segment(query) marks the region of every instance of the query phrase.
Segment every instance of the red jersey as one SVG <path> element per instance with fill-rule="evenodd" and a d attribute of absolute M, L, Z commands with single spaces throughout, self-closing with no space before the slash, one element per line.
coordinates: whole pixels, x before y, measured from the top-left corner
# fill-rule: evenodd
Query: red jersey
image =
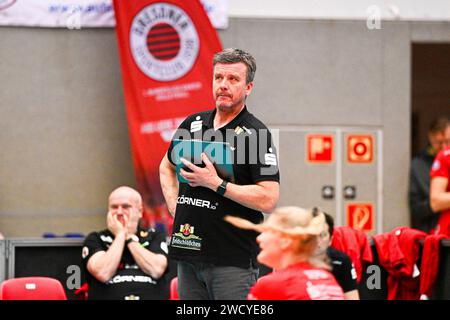
<path fill-rule="evenodd" d="M 341 251 L 347 254 L 351 259 L 355 267 L 358 283 L 361 279 L 364 267 L 369 264 L 372 263 L 373 259 L 371 248 L 366 234 L 362 231 L 346 226 L 339 226 L 334 228 L 331 246 L 336 249 Z"/>
<path fill-rule="evenodd" d="M 379 263 L 388 273 L 387 283 L 388 291 L 388 300 L 419 300 L 420 296 L 420 278 L 417 273 L 417 265 L 420 254 L 420 240 L 424 239 L 427 234 L 421 231 L 407 227 L 398 227 L 390 232 L 375 235 L 373 238 L 378 253 Z"/>
<path fill-rule="evenodd" d="M 430 174 L 431 178 L 440 177 L 447 178 L 448 182 L 446 191 L 450 193 L 450 178 L 449 180 L 450 172 L 450 147 L 448 147 L 443 150 L 439 152 L 435 159 L 431 168 Z M 450 236 L 450 208 L 442 211 L 439 218 L 437 234 L 441 234 L 445 235 Z"/>
<path fill-rule="evenodd" d="M 278 270 L 260 278 L 252 288 L 247 298 L 249 300 L 344 300 L 344 293 L 332 274 L 325 270 L 311 266 L 309 263 L 303 262 L 292 265 L 284 269 Z"/>

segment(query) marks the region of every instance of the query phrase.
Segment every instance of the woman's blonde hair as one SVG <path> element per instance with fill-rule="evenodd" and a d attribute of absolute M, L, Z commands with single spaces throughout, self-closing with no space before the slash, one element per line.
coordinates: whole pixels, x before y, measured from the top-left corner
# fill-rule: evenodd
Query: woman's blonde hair
<path fill-rule="evenodd" d="M 318 237 L 322 230 L 325 223 L 325 215 L 319 209 L 315 207 L 311 209 L 304 209 L 297 207 L 281 207 L 275 211 L 273 216 L 269 217 L 269 219 L 273 219 L 275 224 L 277 224 L 281 227 L 287 229 L 299 230 L 298 235 L 298 240 L 294 245 L 293 252 L 297 254 L 301 254 L 309 257 L 308 262 L 313 266 L 330 270 L 331 268 L 328 260 L 315 256 L 318 244 Z M 307 231 L 302 234 L 298 227 L 302 228 Z M 291 232 L 285 235 L 292 236 Z"/>
<path fill-rule="evenodd" d="M 325 222 L 325 216 L 318 208 L 308 209 L 292 206 L 278 208 L 272 213 L 266 221 L 260 224 L 254 224 L 247 220 L 236 217 L 226 216 L 225 220 L 240 228 L 254 230 L 258 232 L 262 232 L 268 230 L 277 231 L 283 235 L 298 240 L 294 246 L 294 253 L 309 256 L 308 262 L 317 267 L 324 268 L 329 270 L 330 266 L 326 262 L 314 256 L 318 243 L 318 235 L 322 232 Z"/>

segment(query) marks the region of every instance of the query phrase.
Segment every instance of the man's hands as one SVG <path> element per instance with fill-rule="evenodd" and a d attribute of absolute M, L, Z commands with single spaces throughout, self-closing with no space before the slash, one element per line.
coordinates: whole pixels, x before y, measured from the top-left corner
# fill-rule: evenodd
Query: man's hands
<path fill-rule="evenodd" d="M 227 184 L 226 194 L 223 196 L 229 199 L 254 210 L 270 213 L 275 209 L 279 198 L 279 183 L 276 181 L 259 181 L 252 185 L 241 185 L 230 183 Z M 189 181 L 189 185 L 192 187 L 202 186 L 210 189 L 216 192 L 223 180 L 217 174 L 215 167 L 206 155 L 207 154 L 202 153 L 202 159 L 205 165 L 204 168 L 198 167 L 182 157 L 181 160 L 184 165 L 193 172 L 187 172 L 186 170 L 180 169 L 180 173 L 185 179 Z"/>
<path fill-rule="evenodd" d="M 114 235 L 115 239 L 109 248 L 105 251 L 99 251 L 90 257 L 87 264 L 87 268 L 90 274 L 94 276 L 98 280 L 103 283 L 106 283 L 116 272 L 121 259 L 127 235 L 127 231 L 128 219 L 127 215 L 114 213 L 112 211 L 108 211 L 107 218 L 107 228 Z"/>
<path fill-rule="evenodd" d="M 193 172 L 188 172 L 182 169 L 179 171 L 182 177 L 189 181 L 189 185 L 192 187 L 202 186 L 210 189 L 216 191 L 219 186 L 222 182 L 222 179 L 217 174 L 217 172 L 213 164 L 204 152 L 200 155 L 205 166 L 204 168 L 199 167 L 187 160 L 181 157 L 181 162 L 188 168 Z"/>
<path fill-rule="evenodd" d="M 107 215 L 107 227 L 116 238 L 119 234 L 123 234 L 127 239 L 128 233 L 128 221 L 129 219 L 127 215 L 123 214 L 113 214 L 110 210 Z"/>

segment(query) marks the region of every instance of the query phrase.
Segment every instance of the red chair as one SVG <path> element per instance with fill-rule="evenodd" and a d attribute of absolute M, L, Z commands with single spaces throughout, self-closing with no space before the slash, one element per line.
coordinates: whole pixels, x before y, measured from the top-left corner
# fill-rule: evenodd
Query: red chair
<path fill-rule="evenodd" d="M 17 278 L 6 280 L 0 285 L 0 300 L 68 300 L 64 289 L 61 283 L 56 279 L 45 277 L 24 277 L 22 278 Z"/>
<path fill-rule="evenodd" d="M 170 300 L 180 300 L 179 298 L 177 286 L 178 282 L 178 278 L 176 277 L 172 279 L 170 285 Z"/>

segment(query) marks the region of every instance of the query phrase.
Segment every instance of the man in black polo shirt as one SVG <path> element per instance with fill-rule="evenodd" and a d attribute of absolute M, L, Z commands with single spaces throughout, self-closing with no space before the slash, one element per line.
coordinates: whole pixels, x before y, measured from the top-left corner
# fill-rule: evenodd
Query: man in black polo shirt
<path fill-rule="evenodd" d="M 319 236 L 319 243 L 317 253 L 315 254 L 325 260 L 326 257 L 329 258 L 332 269 L 332 273 L 343 290 L 345 300 L 359 300 L 359 296 L 356 271 L 350 257 L 346 254 L 330 246 L 331 244 L 334 227 L 334 222 L 333 217 L 326 213 L 324 213 L 326 222 L 322 231 Z"/>
<path fill-rule="evenodd" d="M 179 127 L 173 139 L 225 142 L 230 144 L 233 172 L 232 176 L 226 178 L 216 170 L 218 168 L 204 152 L 196 165 L 186 159 L 180 159 L 184 168 L 179 170 L 180 176 L 189 183 L 178 182 L 175 159 L 176 153 L 173 140 L 160 166 L 160 177 L 162 189 L 170 212 L 175 215 L 171 240 L 170 256 L 178 261 L 178 286 L 180 299 L 246 299 L 249 290 L 256 281 L 258 274 L 256 259 L 258 249 L 255 232 L 236 228 L 222 219 L 226 215 L 233 215 L 258 223 L 263 219 L 262 212 L 269 213 L 275 209 L 279 196 L 279 175 L 277 158 L 271 135 L 267 127 L 247 110 L 245 102 L 253 87 L 253 80 L 256 68 L 255 60 L 250 54 L 238 49 L 226 49 L 214 56 L 213 95 L 216 102 L 216 109 L 191 115 Z"/>
<path fill-rule="evenodd" d="M 165 272 L 167 267 L 167 257 L 168 251 L 165 233 L 152 229 L 143 229 L 139 227 L 139 220 L 142 216 L 142 198 L 136 190 L 128 187 L 119 187 L 111 193 L 108 204 L 107 229 L 99 232 L 93 232 L 86 237 L 82 251 L 83 265 L 86 271 L 89 288 L 88 299 L 104 299 L 111 300 L 115 299 L 136 300 L 159 300 L 168 298 L 167 286 L 166 281 L 162 276 Z"/>

